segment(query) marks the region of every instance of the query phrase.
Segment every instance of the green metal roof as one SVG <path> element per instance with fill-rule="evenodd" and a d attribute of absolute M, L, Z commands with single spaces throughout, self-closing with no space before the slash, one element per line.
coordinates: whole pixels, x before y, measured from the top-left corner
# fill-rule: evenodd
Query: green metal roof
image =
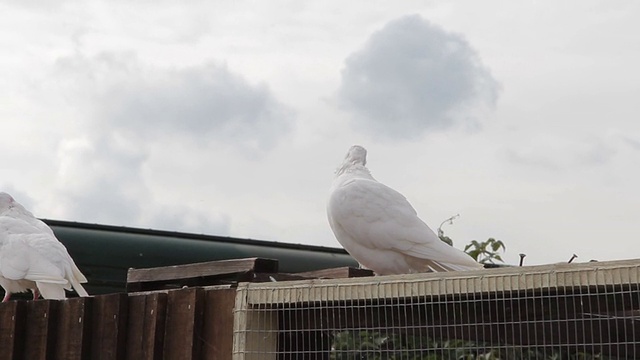
<path fill-rule="evenodd" d="M 51 227 L 58 238 L 66 247 L 78 266 L 90 281 L 85 287 L 90 294 L 121 292 L 125 290 L 127 269 L 132 268 L 143 268 L 239 258 L 260 257 L 279 260 L 279 271 L 289 273 L 345 266 L 359 266 L 342 248 L 294 244 L 177 232 L 72 222 L 42 219 Z"/>

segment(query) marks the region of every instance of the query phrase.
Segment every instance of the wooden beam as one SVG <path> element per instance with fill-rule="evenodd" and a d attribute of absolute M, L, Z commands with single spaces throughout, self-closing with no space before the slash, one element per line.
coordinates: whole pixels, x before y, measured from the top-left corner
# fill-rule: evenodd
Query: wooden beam
<path fill-rule="evenodd" d="M 0 304 L 0 360 L 6 360 L 21 359 L 23 354 L 23 336 L 25 312 L 25 305 L 23 301 L 12 301 Z"/>
<path fill-rule="evenodd" d="M 203 311 L 204 290 L 200 288 L 185 288 L 187 289 L 169 291 L 167 301 L 167 310 L 164 343 L 164 359 L 200 359 L 201 342 L 198 338 L 201 334 Z"/>
<path fill-rule="evenodd" d="M 59 302 L 52 300 L 39 300 L 37 301 L 30 301 L 26 302 L 27 309 L 25 339 L 29 343 L 25 348 L 25 359 L 42 360 L 47 359 L 47 355 L 53 353 L 56 339 L 55 332 L 56 328 Z"/>
<path fill-rule="evenodd" d="M 172 288 L 179 288 L 183 286 L 202 286 L 219 284 L 220 280 L 247 281 L 247 274 L 262 273 L 278 273 L 278 260 L 255 258 L 247 259 L 239 259 L 205 262 L 192 264 L 140 269 L 129 269 L 127 277 L 127 292 L 134 292 Z"/>
<path fill-rule="evenodd" d="M 202 332 L 202 359 L 219 360 L 232 360 L 232 355 L 234 317 L 233 312 L 235 303 L 236 293 L 236 289 L 212 289 L 205 292 L 204 321 Z"/>
<path fill-rule="evenodd" d="M 125 353 L 126 339 L 127 312 L 128 298 L 127 294 L 119 293 L 99 296 L 95 297 L 93 303 L 92 334 L 91 359 L 103 360 L 114 359 L 122 359 Z"/>
<path fill-rule="evenodd" d="M 368 269 L 363 269 L 351 267 L 340 267 L 338 268 L 333 268 L 297 273 L 294 274 L 297 275 L 309 278 L 333 279 L 338 278 L 348 278 L 359 277 L 374 276 L 373 271 Z"/>
<path fill-rule="evenodd" d="M 89 332 L 91 328 L 91 310 L 90 312 L 92 298 L 84 297 L 61 300 L 59 304 L 58 311 L 57 337 L 54 358 L 59 359 L 71 360 L 90 359 L 90 336 Z"/>
<path fill-rule="evenodd" d="M 167 294 L 158 292 L 150 294 L 129 296 L 126 356 L 125 358 L 129 360 L 157 360 L 162 359 L 162 350 L 164 342 L 164 333 L 166 312 Z"/>

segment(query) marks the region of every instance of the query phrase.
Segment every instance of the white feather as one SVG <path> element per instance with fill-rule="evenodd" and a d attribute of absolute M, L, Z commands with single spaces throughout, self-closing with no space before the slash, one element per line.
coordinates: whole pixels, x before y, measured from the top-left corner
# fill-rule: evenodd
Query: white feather
<path fill-rule="evenodd" d="M 337 239 L 350 254 L 363 266 L 372 270 L 378 275 L 399 274 L 433 271 L 454 271 L 478 269 L 483 267 L 465 253 L 442 242 L 434 232 L 418 217 L 416 211 L 402 194 L 375 180 L 366 167 L 366 150 L 358 145 L 351 147 L 341 167 L 337 170 L 336 177 L 331 188 L 327 209 L 329 223 Z"/>
<path fill-rule="evenodd" d="M 6 294 L 5 299 L 12 293 L 38 289 L 45 299 L 60 299 L 65 297 L 65 290 L 75 289 L 80 296 L 88 296 L 81 283 L 88 282 L 75 264 L 63 244 L 58 241 L 53 232 L 45 223 L 36 218 L 8 194 L 0 192 L 0 284 L 4 289 Z"/>

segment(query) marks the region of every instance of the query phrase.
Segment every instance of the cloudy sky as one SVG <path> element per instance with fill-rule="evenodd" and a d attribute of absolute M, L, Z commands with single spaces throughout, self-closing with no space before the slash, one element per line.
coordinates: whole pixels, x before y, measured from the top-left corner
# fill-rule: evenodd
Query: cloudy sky
<path fill-rule="evenodd" d="M 459 248 L 470 241 L 495 237 L 507 243 L 507 261 L 517 263 L 518 253 L 526 253 L 529 265 L 565 261 L 575 252 L 579 261 L 640 258 L 640 69 L 640 3 L 633 1 L 456 1 L 276 1 L 37 1 L 0 0 L 0 189 L 10 193 L 39 217 L 339 247 L 326 221 L 325 202 L 334 172 L 351 144 L 361 144 L 369 150 L 368 166 L 376 178 L 406 195 L 422 217 L 434 230 L 447 217 L 460 213 L 460 218 L 443 228 Z"/>

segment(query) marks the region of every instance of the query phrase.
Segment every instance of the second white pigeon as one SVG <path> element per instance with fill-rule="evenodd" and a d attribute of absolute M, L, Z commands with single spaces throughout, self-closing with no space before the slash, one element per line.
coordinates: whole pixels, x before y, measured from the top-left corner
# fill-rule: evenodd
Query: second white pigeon
<path fill-rule="evenodd" d="M 372 270 L 378 275 L 403 274 L 436 271 L 456 271 L 482 269 L 482 265 L 473 260 L 469 255 L 443 242 L 439 238 L 417 215 L 415 210 L 403 195 L 391 188 L 375 180 L 366 166 L 366 148 L 356 145 L 350 148 L 343 163 L 336 171 L 336 177 L 331 188 L 327 209 L 329 222 L 335 236 L 349 254 L 364 267 Z"/>
<path fill-rule="evenodd" d="M 88 281 L 78 268 L 64 246 L 55 236 L 52 230 L 43 222 L 35 217 L 7 193 L 0 192 L 0 285 L 5 289 L 5 295 L 2 301 L 8 301 L 12 293 L 32 291 L 36 300 L 40 293 L 44 299 L 65 299 L 65 290 L 74 290 L 81 296 L 89 296 L 81 284 Z"/>

